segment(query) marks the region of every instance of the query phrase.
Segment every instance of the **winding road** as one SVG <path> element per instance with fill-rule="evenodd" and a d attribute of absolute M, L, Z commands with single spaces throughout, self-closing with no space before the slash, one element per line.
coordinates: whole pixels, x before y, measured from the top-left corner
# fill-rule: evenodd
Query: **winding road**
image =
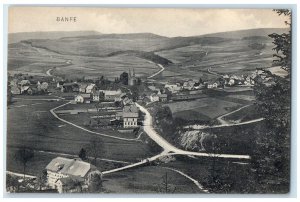
<path fill-rule="evenodd" d="M 157 133 L 154 129 L 152 125 L 152 117 L 148 110 L 144 107 L 136 103 L 136 104 L 139 108 L 145 115 L 144 126 L 144 130 L 150 138 L 163 148 L 165 153 L 177 154 L 182 155 L 196 156 L 207 157 L 228 158 L 241 159 L 250 159 L 250 155 L 241 155 L 227 154 L 205 153 L 197 152 L 187 151 L 180 149 L 179 149 L 172 145 Z"/>

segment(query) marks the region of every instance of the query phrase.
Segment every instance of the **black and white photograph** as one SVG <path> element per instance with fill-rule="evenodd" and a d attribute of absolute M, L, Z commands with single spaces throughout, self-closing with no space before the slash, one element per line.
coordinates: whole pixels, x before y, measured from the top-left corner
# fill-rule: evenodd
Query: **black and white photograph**
<path fill-rule="evenodd" d="M 7 23 L 8 27 L 6 102 L 5 167 L 5 190 L 7 194 L 23 193 L 80 194 L 155 194 L 159 196 L 165 194 L 191 194 L 195 195 L 226 194 L 288 194 L 291 189 L 291 115 L 292 41 L 293 9 L 288 7 L 250 8 L 245 7 L 235 8 L 153 8 L 119 7 L 25 6 L 11 5 L 8 9 Z"/>

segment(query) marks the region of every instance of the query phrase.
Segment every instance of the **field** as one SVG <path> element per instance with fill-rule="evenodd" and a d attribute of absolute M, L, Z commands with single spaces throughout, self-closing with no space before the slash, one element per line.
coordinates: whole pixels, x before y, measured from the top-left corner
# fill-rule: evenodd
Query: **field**
<path fill-rule="evenodd" d="M 116 160 L 127 161 L 134 162 L 152 155 L 147 144 L 140 142 L 135 142 L 118 140 L 99 136 L 87 132 L 66 124 L 56 119 L 49 111 L 51 109 L 64 103 L 62 102 L 36 101 L 28 100 L 16 100 L 8 109 L 7 130 L 8 128 L 7 141 L 8 151 L 11 148 L 19 148 L 24 147 L 39 151 L 45 151 L 58 152 L 68 154 L 77 155 L 81 148 L 89 148 L 91 141 L 103 142 L 103 147 L 99 148 L 98 155 L 101 158 L 106 158 Z M 18 168 L 12 168 L 12 171 L 18 171 Z M 47 159 L 49 163 L 51 159 Z M 14 155 L 15 154 L 11 154 L 10 157 Z"/>
<path fill-rule="evenodd" d="M 32 75 L 46 75 L 47 70 L 53 69 L 52 74 L 59 76 L 63 76 L 70 79 L 86 77 L 89 78 L 97 78 L 103 75 L 109 79 L 113 80 L 123 72 L 134 68 L 137 76 L 142 77 L 149 76 L 160 69 L 153 63 L 149 61 L 130 54 L 121 54 L 109 57 L 94 57 L 84 56 L 64 55 L 45 49 L 30 46 L 30 44 L 22 43 L 12 44 L 9 47 L 8 70 L 11 74 L 16 73 L 26 73 Z"/>
<path fill-rule="evenodd" d="M 196 100 L 190 101 L 186 101 L 176 102 L 165 104 L 165 106 L 169 106 L 173 114 L 173 116 L 178 117 L 185 118 L 189 118 L 189 114 L 190 114 L 195 118 L 199 117 L 197 118 L 200 120 L 204 120 L 213 119 L 221 115 L 234 110 L 242 105 L 237 103 L 226 101 L 220 99 L 208 97 L 209 98 L 204 98 Z"/>
<path fill-rule="evenodd" d="M 141 167 L 134 169 L 111 174 L 104 177 L 104 184 L 103 182 L 104 187 L 108 193 L 165 193 L 164 179 L 167 173 L 168 189 L 170 189 L 170 193 L 202 193 L 196 186 L 194 183 L 177 173 L 173 171 L 171 171 L 159 166 L 148 166 L 146 167 Z"/>
<path fill-rule="evenodd" d="M 226 190 L 222 190 L 218 189 L 210 190 L 209 191 L 217 193 L 251 193 L 247 184 L 251 183 L 252 175 L 250 164 L 245 164 L 235 161 L 220 159 L 205 158 L 197 159 L 192 159 L 187 157 L 183 157 L 177 156 L 176 161 L 170 162 L 165 165 L 171 167 L 178 169 L 187 174 L 191 177 L 198 180 L 200 184 L 202 184 L 207 190 L 211 185 L 211 181 L 213 177 L 212 174 L 213 173 L 218 176 L 218 179 L 220 179 L 219 183 L 226 183 L 229 185 Z"/>

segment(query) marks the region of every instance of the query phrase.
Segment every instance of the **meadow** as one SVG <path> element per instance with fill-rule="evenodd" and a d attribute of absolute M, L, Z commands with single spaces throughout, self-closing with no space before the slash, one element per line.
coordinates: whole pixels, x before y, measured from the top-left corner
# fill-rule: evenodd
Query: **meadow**
<path fill-rule="evenodd" d="M 56 152 L 74 155 L 78 154 L 81 148 L 91 149 L 90 145 L 92 141 L 103 142 L 102 146 L 98 150 L 98 157 L 124 161 L 134 162 L 152 155 L 148 145 L 142 142 L 124 141 L 95 135 L 66 124 L 56 119 L 49 111 L 51 109 L 62 104 L 63 102 L 34 101 L 30 100 L 17 100 L 9 107 L 7 111 L 8 116 L 7 121 L 7 151 L 11 150 L 11 148 L 30 148 L 34 150 Z M 11 171 L 18 171 L 18 168 L 11 168 Z M 44 161 L 50 162 L 51 158 Z M 8 159 L 8 163 L 12 161 L 12 159 Z M 11 157 L 15 155 L 13 154 L 8 156 Z"/>
<path fill-rule="evenodd" d="M 242 105 L 238 103 L 233 102 L 225 101 L 224 100 L 211 97 L 206 97 L 208 98 L 204 98 L 190 101 L 184 101 L 176 102 L 165 104 L 165 106 L 169 106 L 172 112 L 173 116 L 183 118 L 189 118 L 189 114 L 191 114 L 192 113 L 193 117 L 197 118 L 197 116 L 199 120 L 202 120 L 202 118 L 209 119 L 213 119 L 221 115 L 234 110 Z M 193 114 L 194 112 L 195 114 L 194 116 Z"/>

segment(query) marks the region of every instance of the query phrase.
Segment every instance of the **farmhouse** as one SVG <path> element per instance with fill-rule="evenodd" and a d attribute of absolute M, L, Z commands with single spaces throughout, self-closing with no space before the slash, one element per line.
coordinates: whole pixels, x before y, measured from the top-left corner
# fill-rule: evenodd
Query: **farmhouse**
<path fill-rule="evenodd" d="M 177 93 L 181 90 L 181 86 L 180 86 L 176 84 L 166 84 L 165 87 L 167 89 L 173 94 L 173 93 Z"/>
<path fill-rule="evenodd" d="M 90 103 L 91 101 L 91 95 L 89 94 L 80 94 L 75 97 L 75 102 L 78 103 Z"/>
<path fill-rule="evenodd" d="M 56 189 L 61 193 L 67 191 L 64 189 L 66 185 L 70 185 L 70 181 L 74 181 L 74 180 L 82 182 L 85 186 L 88 184 L 89 175 L 93 172 L 98 172 L 95 166 L 91 165 L 90 163 L 84 162 L 78 159 L 71 159 L 60 157 L 56 157 L 46 166 L 47 176 L 47 182 L 50 187 Z"/>

